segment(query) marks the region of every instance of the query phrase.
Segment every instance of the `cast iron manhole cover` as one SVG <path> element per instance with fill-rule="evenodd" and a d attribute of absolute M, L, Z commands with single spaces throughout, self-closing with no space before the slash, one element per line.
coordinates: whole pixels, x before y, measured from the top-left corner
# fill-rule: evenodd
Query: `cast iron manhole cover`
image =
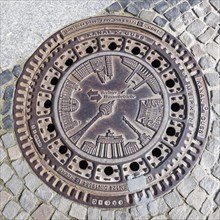
<path fill-rule="evenodd" d="M 178 40 L 163 30 L 153 25 L 134 18 L 113 16 L 104 16 L 91 18 L 73 24 L 56 33 L 41 45 L 28 61 L 18 82 L 14 105 L 15 129 L 18 141 L 25 157 L 36 174 L 48 185 L 59 193 L 79 203 L 101 207 L 126 207 L 134 205 L 142 198 L 148 198 L 151 193 L 155 197 L 165 193 L 176 185 L 189 171 L 201 153 L 207 137 L 210 113 L 208 93 L 201 70 L 192 56 Z"/>

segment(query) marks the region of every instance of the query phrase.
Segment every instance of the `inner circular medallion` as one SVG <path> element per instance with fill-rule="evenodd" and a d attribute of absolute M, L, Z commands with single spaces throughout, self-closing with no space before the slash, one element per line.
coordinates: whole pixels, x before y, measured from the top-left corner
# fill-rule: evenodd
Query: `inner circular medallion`
<path fill-rule="evenodd" d="M 112 162 L 112 160 L 120 162 L 128 160 L 126 157 L 130 156 L 132 151 L 132 158 L 135 159 L 135 153 L 143 149 L 146 151 L 150 149 L 150 143 L 160 129 L 162 122 L 167 123 L 166 117 L 164 117 L 164 109 L 167 103 L 164 104 L 164 95 L 166 100 L 167 98 L 163 83 L 154 69 L 139 58 L 134 57 L 120 53 L 109 53 L 99 53 L 85 58 L 70 69 L 58 86 L 54 102 L 54 108 L 59 119 L 56 123 L 61 134 L 65 137 L 66 143 L 74 150 L 85 157 L 90 158 L 94 155 L 96 161 Z"/>

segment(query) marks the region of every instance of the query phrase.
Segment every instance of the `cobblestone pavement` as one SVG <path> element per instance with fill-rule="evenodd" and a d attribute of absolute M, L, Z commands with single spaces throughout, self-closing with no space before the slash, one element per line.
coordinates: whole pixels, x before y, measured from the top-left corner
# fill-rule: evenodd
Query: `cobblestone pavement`
<path fill-rule="evenodd" d="M 152 22 L 162 27 L 181 40 L 196 57 L 204 72 L 209 88 L 211 94 L 212 108 L 212 119 L 210 136 L 206 147 L 201 158 L 190 174 L 173 190 L 164 196 L 148 203 L 141 204 L 136 207 L 120 210 L 104 210 L 93 208 L 88 208 L 70 201 L 62 197 L 50 189 L 39 180 L 31 170 L 23 158 L 15 139 L 13 128 L 12 102 L 16 81 L 21 72 L 21 66 L 16 66 L 11 70 L 5 70 L 0 73 L 0 187 L 0 219 L 14 219 L 18 220 L 33 219 L 45 220 L 48 219 L 60 220 L 73 219 L 87 219 L 96 220 L 100 219 L 111 220 L 150 219 L 154 220 L 171 219 L 177 220 L 184 219 L 208 219 L 212 220 L 220 218 L 220 192 L 219 188 L 220 172 L 219 145 L 220 141 L 220 67 L 219 54 L 220 35 L 219 28 L 220 18 L 219 16 L 220 4 L 219 0 L 201 1 L 203 0 L 190 0 L 186 1 L 176 0 L 118 0 L 110 5 L 103 14 L 121 14 L 139 17 L 146 21 Z M 92 6 L 93 2 L 86 1 Z"/>

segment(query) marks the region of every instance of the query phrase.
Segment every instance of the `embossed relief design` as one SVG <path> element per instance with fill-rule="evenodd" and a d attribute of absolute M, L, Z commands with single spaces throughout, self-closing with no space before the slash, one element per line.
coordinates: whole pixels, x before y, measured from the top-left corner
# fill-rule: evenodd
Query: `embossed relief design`
<path fill-rule="evenodd" d="M 201 70 L 190 53 L 178 41 L 169 34 L 155 26 L 136 19 L 114 16 L 93 18 L 70 25 L 54 35 L 39 48 L 27 63 L 19 80 L 15 98 L 14 110 L 15 114 L 15 129 L 22 152 L 33 169 L 43 181 L 59 193 L 82 204 L 101 207 L 128 207 L 134 205 L 140 191 L 147 198 L 151 194 L 156 197 L 167 192 L 179 182 L 188 172 L 199 156 L 205 143 L 208 131 L 209 111 L 209 98 Z M 139 176 L 143 181 L 141 187 L 134 183 Z"/>
<path fill-rule="evenodd" d="M 161 90 L 158 82 L 148 68 L 133 59 L 122 56 L 114 56 L 100 56 L 85 62 L 74 69 L 72 73 L 68 77 L 60 95 L 59 101 L 60 117 L 63 126 L 73 144 L 87 153 L 98 157 L 113 158 L 124 157 L 136 152 L 147 145 L 154 135 L 155 131 L 159 129 L 163 115 L 163 100 L 159 94 Z M 148 132 L 145 131 L 147 126 Z M 151 98 L 156 96 L 157 98 Z"/>

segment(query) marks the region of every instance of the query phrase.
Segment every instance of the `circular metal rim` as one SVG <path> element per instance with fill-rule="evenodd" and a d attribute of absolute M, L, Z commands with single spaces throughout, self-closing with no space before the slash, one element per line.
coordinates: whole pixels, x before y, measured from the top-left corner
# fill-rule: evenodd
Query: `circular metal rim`
<path fill-rule="evenodd" d="M 138 23 L 147 24 L 151 26 L 149 27 L 156 27 L 158 32 L 162 31 L 165 36 L 165 33 L 171 36 L 171 35 L 159 28 L 135 18 L 126 17 L 122 16 L 99 16 L 93 18 L 103 18 L 110 17 L 116 19 L 118 18 L 123 19 L 128 19 L 134 21 Z M 40 49 L 46 45 L 54 36 L 59 35 L 62 31 L 72 27 L 72 26 L 91 20 L 89 19 L 84 19 L 84 20 L 71 24 L 65 28 L 57 32 L 46 40 L 45 42 L 41 44 L 38 48 L 33 54 L 37 53 Z M 30 160 L 30 155 L 28 156 L 26 155 L 27 151 L 27 148 L 25 151 L 25 149 L 21 147 L 22 152 L 24 156 L 27 160 L 29 164 L 36 173 L 36 168 Z M 52 183 L 48 182 L 47 182 L 45 178 L 41 178 L 44 182 L 56 191 L 56 192 L 61 193 L 58 188 L 54 187 Z M 210 121 L 210 109 L 207 110 L 209 110 L 208 115 L 208 119 L 209 123 L 207 124 L 206 133 L 206 137 L 208 136 L 210 125 L 209 127 Z M 197 63 L 189 51 L 177 40 L 177 44 L 183 46 L 184 50 L 186 50 L 190 57 L 192 58 L 193 62 Z M 206 91 L 206 95 L 208 98 L 208 103 L 210 103 L 210 99 L 207 87 L 207 85 L 205 84 L 203 85 Z M 32 55 L 25 64 L 24 68 L 24 72 L 25 70 L 32 59 L 34 55 Z M 16 109 L 16 105 L 14 105 L 13 112 L 15 118 L 20 118 L 15 115 L 18 113 L 18 109 Z M 22 78 L 23 74 L 22 74 L 18 81 L 16 86 L 19 87 L 19 85 L 22 81 Z M 18 135 L 17 130 L 21 128 L 16 124 L 16 120 L 15 123 L 15 130 Z M 191 165 L 186 172 L 187 174 L 191 169 L 195 162 L 195 160 L 193 164 L 192 162 Z M 48 164 L 44 164 L 50 172 L 54 172 L 51 168 L 46 165 Z M 19 145 L 21 146 L 23 145 L 22 141 L 18 138 L 17 137 Z M 202 78 L 202 73 L 201 68 L 197 66 L 198 68 L 201 74 L 200 74 L 202 79 L 204 80 L 203 76 Z M 179 184 L 179 182 L 175 182 L 170 188 L 172 188 L 177 184 Z M 18 96 L 17 91 L 14 98 L 15 101 Z M 206 139 L 203 143 L 203 149 L 207 139 L 207 137 Z M 81 203 L 88 205 L 88 203 L 81 201 Z M 63 195 L 67 197 L 67 198 L 71 198 L 65 194 Z M 152 35 L 152 32 L 155 36 L 155 32 L 150 31 Z M 100 207 L 107 207 L 101 205 Z M 127 205 L 128 207 L 132 205 Z M 169 188 L 168 190 L 165 191 L 169 191 Z M 159 193 L 157 196 L 160 195 Z M 125 207 L 127 206 L 122 206 Z"/>

